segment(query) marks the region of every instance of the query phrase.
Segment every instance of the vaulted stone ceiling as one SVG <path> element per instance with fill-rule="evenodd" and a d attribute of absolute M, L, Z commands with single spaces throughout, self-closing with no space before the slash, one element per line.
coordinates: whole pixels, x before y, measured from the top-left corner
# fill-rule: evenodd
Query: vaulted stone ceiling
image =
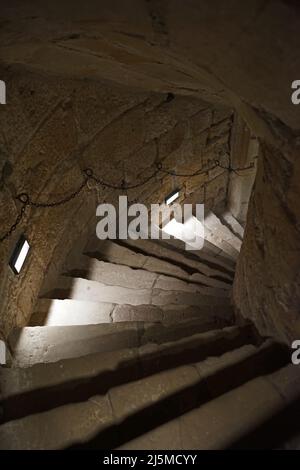
<path fill-rule="evenodd" d="M 0 55 L 5 64 L 22 64 L 45 72 L 95 80 L 102 78 L 152 91 L 171 92 L 201 97 L 209 101 L 232 103 L 233 97 L 252 106 L 259 113 L 269 113 L 269 118 L 276 117 L 294 129 L 300 129 L 297 108 L 290 106 L 290 95 L 291 81 L 297 77 L 299 66 L 299 4 L 291 0 L 276 0 L 271 2 L 263 0 L 247 0 L 242 3 L 238 0 L 214 0 L 210 2 L 191 0 L 183 2 L 179 0 L 131 0 L 124 2 L 120 0 L 89 0 L 84 3 L 84 9 L 80 0 L 55 0 L 47 4 L 36 1 L 26 2 L 13 0 L 2 2 L 1 11 Z"/>

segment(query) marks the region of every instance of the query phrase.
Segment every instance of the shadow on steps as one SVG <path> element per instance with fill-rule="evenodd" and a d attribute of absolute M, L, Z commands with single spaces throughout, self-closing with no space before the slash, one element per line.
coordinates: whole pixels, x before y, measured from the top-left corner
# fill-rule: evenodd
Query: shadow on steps
<path fill-rule="evenodd" d="M 300 450 L 300 400 L 296 400 L 291 403 L 283 410 L 274 416 L 255 430 L 240 439 L 229 448 L 231 450 L 245 450 L 249 449 L 256 450 L 273 450 L 277 449 L 292 450 Z"/>
<path fill-rule="evenodd" d="M 219 370 L 213 374 L 204 378 L 200 378 L 198 382 L 163 399 L 129 416 L 119 423 L 113 425 L 101 431 L 91 439 L 83 443 L 78 443 L 66 448 L 71 450 L 82 449 L 115 449 L 140 436 L 178 417 L 243 384 L 259 376 L 270 374 L 287 364 L 289 360 L 289 355 L 287 350 L 284 346 L 277 344 L 272 344 L 267 348 L 259 351 L 253 355 L 236 363 Z"/>
<path fill-rule="evenodd" d="M 141 254 L 141 255 L 170 263 L 182 269 L 191 275 L 197 273 L 201 273 L 201 270 L 191 267 L 187 263 L 181 262 L 177 260 L 172 257 L 172 252 L 178 253 L 178 250 L 173 248 L 169 246 L 161 245 L 169 252 L 169 256 L 154 254 L 148 252 L 146 248 L 127 243 L 126 244 L 126 240 L 121 240 L 119 239 L 114 241 L 114 243 L 122 247 L 126 248 L 130 250 L 136 254 Z M 220 274 L 216 276 L 211 277 L 225 282 L 230 283 L 228 276 L 233 279 L 233 272 L 229 268 L 227 269 L 217 264 L 213 265 L 206 261 L 202 264 L 206 264 L 207 266 L 220 272 Z M 200 259 L 188 251 L 185 251 L 181 253 L 183 257 L 201 263 Z M 99 256 L 99 254 L 94 252 L 93 255 Z"/>
<path fill-rule="evenodd" d="M 170 343 L 165 347 L 154 352 L 145 354 L 132 360 L 121 363 L 117 369 L 104 371 L 96 376 L 76 379 L 67 382 L 10 396 L 0 403 L 0 409 L 2 409 L 1 423 L 24 417 L 28 415 L 45 411 L 62 405 L 84 401 L 95 395 L 103 395 L 111 388 L 158 373 L 162 371 L 193 363 L 199 362 L 210 356 L 218 356 L 247 344 L 257 344 L 257 338 L 251 324 L 243 327 L 212 338 L 205 342 L 202 336 L 189 338 L 188 341 L 180 342 L 174 345 Z M 47 363 L 42 366 L 47 367 Z"/>

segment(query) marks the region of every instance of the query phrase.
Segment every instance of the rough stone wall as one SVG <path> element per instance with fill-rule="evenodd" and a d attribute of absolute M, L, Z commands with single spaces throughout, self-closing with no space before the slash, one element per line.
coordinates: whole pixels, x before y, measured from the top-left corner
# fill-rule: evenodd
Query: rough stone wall
<path fill-rule="evenodd" d="M 249 205 L 246 231 L 236 271 L 233 296 L 236 308 L 239 314 L 254 321 L 261 333 L 268 335 L 275 336 L 280 340 L 289 343 L 300 336 L 300 320 L 299 316 L 300 302 L 300 186 L 300 162 L 298 146 L 291 145 L 294 139 L 290 136 L 290 143 L 281 151 L 271 145 L 263 144 L 253 193 Z"/>
<path fill-rule="evenodd" d="M 120 183 L 125 174 L 128 183 L 142 180 L 155 169 L 154 162 L 162 161 L 165 168 L 182 172 L 191 172 L 211 164 L 217 158 L 227 165 L 228 159 L 232 113 L 230 109 L 216 108 L 201 101 L 185 97 L 177 97 L 125 88 L 108 82 L 94 82 L 46 77 L 39 74 L 12 69 L 4 74 L 9 88 L 8 104 L 1 111 L 1 166 L 2 174 L 0 200 L 1 222 L 1 234 L 5 232 L 17 216 L 20 204 L 13 199 L 19 192 L 27 192 L 33 200 L 45 202 L 61 199 L 78 187 L 83 179 L 82 170 L 87 167 L 92 167 L 96 174 L 109 182 Z M 28 208 L 24 220 L 16 232 L 0 246 L 1 260 L 1 330 L 5 336 L 13 326 L 26 324 L 37 295 L 47 276 L 48 283 L 56 276 L 67 254 L 78 238 L 84 242 L 87 236 L 95 232 L 96 222 L 95 212 L 96 202 L 115 202 L 121 191 L 95 190 L 92 183 L 79 197 L 60 207 L 43 209 Z M 176 184 L 182 188 L 182 200 L 188 197 L 206 181 L 206 194 L 202 194 L 211 206 L 225 204 L 228 180 L 228 172 L 219 169 L 192 179 L 161 176 L 136 191 L 128 191 L 129 200 L 138 197 L 140 202 L 151 203 L 161 202 Z M 31 254 L 19 277 L 12 274 L 8 265 L 9 256 L 21 232 L 26 234 L 32 247 Z"/>
<path fill-rule="evenodd" d="M 259 153 L 259 143 L 257 137 L 253 135 L 243 119 L 236 113 L 234 119 L 231 136 L 231 164 L 234 169 L 245 169 L 231 172 L 228 190 L 228 209 L 235 218 L 244 226 L 246 222 L 248 209 L 248 205 L 256 173 L 256 166 Z"/>

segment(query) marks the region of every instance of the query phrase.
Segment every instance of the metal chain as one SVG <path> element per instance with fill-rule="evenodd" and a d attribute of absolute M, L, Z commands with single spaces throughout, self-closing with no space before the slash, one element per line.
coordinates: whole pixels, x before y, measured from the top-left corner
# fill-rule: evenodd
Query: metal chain
<path fill-rule="evenodd" d="M 10 228 L 4 235 L 0 237 L 0 243 L 1 243 L 11 236 L 18 226 L 22 220 L 27 207 L 28 206 L 32 206 L 38 208 L 50 208 L 59 206 L 64 204 L 70 201 L 80 194 L 80 193 L 87 184 L 89 178 L 85 178 L 81 185 L 74 191 L 68 196 L 58 201 L 53 202 L 49 203 L 40 203 L 32 201 L 27 193 L 21 193 L 16 196 L 17 200 L 22 203 L 21 209 L 18 215 L 14 224 Z"/>
<path fill-rule="evenodd" d="M 202 174 L 208 173 L 210 171 L 218 167 L 221 167 L 220 163 L 218 160 L 214 160 L 214 165 L 204 169 L 202 168 L 191 174 L 178 173 L 174 171 L 165 169 L 160 166 L 159 169 L 160 172 L 167 174 L 171 176 L 180 177 L 187 177 L 187 178 L 201 175 Z"/>
<path fill-rule="evenodd" d="M 24 214 L 26 210 L 27 204 L 23 204 L 19 213 L 14 223 L 10 228 L 0 239 L 0 243 L 4 241 L 11 236 L 18 226 L 23 218 Z"/>
<path fill-rule="evenodd" d="M 239 171 L 243 171 L 247 170 L 252 169 L 254 168 L 255 164 L 254 162 L 251 162 L 249 166 L 241 168 L 234 168 L 230 166 L 226 167 L 219 164 L 219 167 L 230 172 L 232 172 L 238 175 L 239 176 L 243 176 L 239 174 Z"/>
<path fill-rule="evenodd" d="M 219 160 L 214 160 L 214 165 L 211 166 L 205 169 L 202 168 L 191 174 L 187 174 L 177 173 L 174 171 L 163 168 L 162 163 L 157 161 L 156 168 L 151 175 L 140 182 L 133 184 L 126 184 L 126 182 L 123 178 L 121 184 L 117 184 L 109 183 L 96 176 L 91 168 L 87 168 L 83 170 L 85 176 L 83 181 L 79 187 L 69 195 L 60 200 L 52 202 L 43 202 L 33 201 L 27 193 L 19 193 L 16 198 L 22 205 L 19 213 L 14 223 L 4 235 L 0 237 L 0 243 L 9 238 L 16 229 L 22 220 L 27 207 L 30 206 L 37 208 L 51 208 L 63 205 L 69 202 L 78 196 L 91 180 L 104 187 L 125 191 L 138 188 L 146 184 L 153 179 L 160 173 L 162 173 L 173 176 L 189 178 L 192 177 L 207 173 L 218 167 L 225 169 L 223 170 L 231 171 L 239 175 L 238 171 L 246 170 L 254 167 L 254 163 L 250 164 L 248 167 L 240 168 L 225 167 L 220 164 Z"/>
<path fill-rule="evenodd" d="M 156 169 L 150 176 L 146 178 L 141 182 L 133 184 L 126 184 L 125 180 L 123 179 L 120 185 L 117 184 L 109 183 L 95 176 L 93 170 L 89 168 L 84 170 L 84 172 L 89 179 L 91 179 L 100 185 L 111 189 L 118 189 L 122 191 L 128 190 L 131 189 L 135 189 L 144 185 L 154 178 L 156 177 L 160 170 Z"/>
<path fill-rule="evenodd" d="M 79 195 L 84 188 L 87 184 L 89 178 L 85 178 L 81 185 L 74 191 L 69 195 L 62 199 L 61 200 L 47 203 L 41 202 L 32 201 L 27 193 L 22 193 L 17 196 L 17 199 L 22 202 L 25 200 L 28 205 L 38 208 L 50 208 L 59 206 L 67 203 L 74 199 L 77 195 Z"/>

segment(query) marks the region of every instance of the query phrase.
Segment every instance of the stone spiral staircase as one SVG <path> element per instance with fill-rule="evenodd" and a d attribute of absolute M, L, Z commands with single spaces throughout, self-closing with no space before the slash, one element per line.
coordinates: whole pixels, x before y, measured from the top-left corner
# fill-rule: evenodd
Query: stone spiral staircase
<path fill-rule="evenodd" d="M 268 338 L 261 338 L 250 324 L 236 324 L 230 304 L 230 294 L 236 260 L 241 243 L 242 230 L 236 222 L 227 218 L 221 219 L 212 214 L 207 227 L 207 237 L 203 250 L 196 253 L 184 251 L 182 242 L 172 240 L 155 242 L 150 240 L 89 242 L 84 253 L 72 258 L 53 288 L 43 293 L 36 306 L 29 326 L 12 332 L 8 340 L 13 362 L 0 370 L 1 388 L 0 449 L 210 449 L 297 446 L 290 436 L 295 434 L 292 417 L 299 416 L 300 373 L 291 363 L 288 349 Z"/>

